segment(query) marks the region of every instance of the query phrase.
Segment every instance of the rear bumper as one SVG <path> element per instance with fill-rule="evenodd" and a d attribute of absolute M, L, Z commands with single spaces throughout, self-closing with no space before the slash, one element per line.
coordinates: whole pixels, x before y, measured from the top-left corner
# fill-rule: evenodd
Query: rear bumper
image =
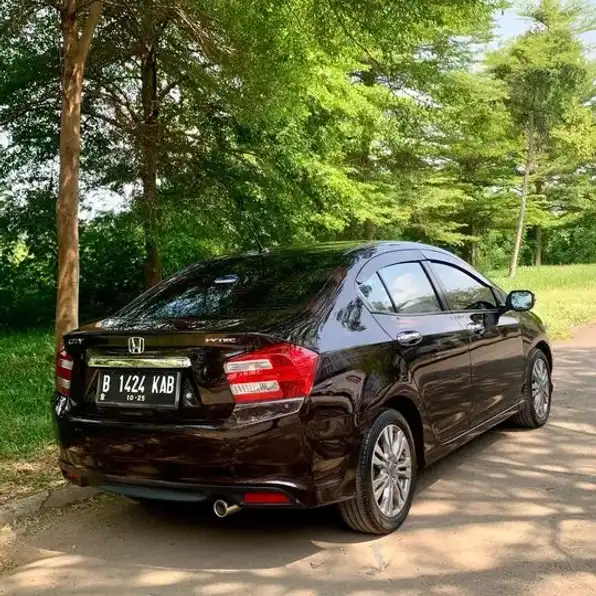
<path fill-rule="evenodd" d="M 312 477 L 313 450 L 300 411 L 300 403 L 288 411 L 291 404 L 282 404 L 277 412 L 268 407 L 267 411 L 240 412 L 225 424 L 191 423 L 159 424 L 127 418 L 100 419 L 78 415 L 63 403 L 63 407 L 54 409 L 57 435 L 60 447 L 60 464 L 64 476 L 74 483 L 141 498 L 196 501 L 224 498 L 232 503 L 243 504 L 245 493 L 253 491 L 274 491 L 289 495 L 292 507 L 321 505 L 322 496 L 316 489 Z"/>
<path fill-rule="evenodd" d="M 306 487 L 288 482 L 242 483 L 224 485 L 198 484 L 186 482 L 177 482 L 130 476 L 117 476 L 79 468 L 61 461 L 60 466 L 63 476 L 72 483 L 84 487 L 96 487 L 102 490 L 134 498 L 165 501 L 192 502 L 197 503 L 222 499 L 229 503 L 245 507 L 256 507 L 260 506 L 246 503 L 246 495 L 252 493 L 272 493 L 281 494 L 287 497 L 287 503 L 280 503 L 268 504 L 267 507 L 302 508 L 306 506 L 304 502 L 309 500 L 309 493 Z"/>

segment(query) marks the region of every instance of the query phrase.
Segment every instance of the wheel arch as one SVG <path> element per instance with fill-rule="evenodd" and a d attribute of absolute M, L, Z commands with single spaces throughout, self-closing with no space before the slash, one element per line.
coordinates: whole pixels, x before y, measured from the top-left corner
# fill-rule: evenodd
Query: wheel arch
<path fill-rule="evenodd" d="M 553 357 L 551 348 L 548 343 L 548 342 L 541 338 L 533 347 L 542 351 L 545 355 L 547 359 L 549 366 L 551 373 L 553 369 Z"/>
<path fill-rule="evenodd" d="M 426 463 L 425 452 L 425 427 L 423 415 L 414 400 L 407 396 L 403 395 L 397 395 L 388 399 L 384 404 L 385 407 L 400 412 L 404 417 L 408 423 L 413 434 L 416 451 L 418 466 L 420 468 L 424 467 Z"/>

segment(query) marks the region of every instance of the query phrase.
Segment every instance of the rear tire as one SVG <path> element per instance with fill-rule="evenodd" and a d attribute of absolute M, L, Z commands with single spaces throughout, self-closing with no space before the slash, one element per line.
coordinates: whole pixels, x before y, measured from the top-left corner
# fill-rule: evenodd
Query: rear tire
<path fill-rule="evenodd" d="M 417 476 L 417 463 L 415 446 L 411 429 L 403 416 L 395 410 L 387 410 L 380 414 L 362 440 L 357 470 L 356 482 L 357 486 L 355 498 L 339 504 L 339 511 L 345 523 L 353 530 L 364 533 L 380 535 L 391 533 L 401 526 L 409 512 L 415 491 Z"/>
<path fill-rule="evenodd" d="M 547 357 L 540 349 L 535 349 L 530 352 L 528 359 L 528 368 L 526 372 L 525 393 L 525 407 L 512 418 L 512 422 L 521 428 L 535 429 L 544 426 L 549 418 L 552 400 L 552 387 L 550 366 Z"/>

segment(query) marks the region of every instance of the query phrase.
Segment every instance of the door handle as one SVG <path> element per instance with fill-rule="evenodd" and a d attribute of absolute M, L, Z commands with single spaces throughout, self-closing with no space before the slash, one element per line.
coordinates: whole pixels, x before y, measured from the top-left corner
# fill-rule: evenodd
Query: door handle
<path fill-rule="evenodd" d="M 418 345 L 422 340 L 422 336 L 420 332 L 414 331 L 406 331 L 398 334 L 396 338 L 400 345 L 407 347 L 412 347 Z"/>
<path fill-rule="evenodd" d="M 485 328 L 484 324 L 478 323 L 469 323 L 466 327 L 470 334 L 479 334 L 483 332 L 484 332 Z"/>

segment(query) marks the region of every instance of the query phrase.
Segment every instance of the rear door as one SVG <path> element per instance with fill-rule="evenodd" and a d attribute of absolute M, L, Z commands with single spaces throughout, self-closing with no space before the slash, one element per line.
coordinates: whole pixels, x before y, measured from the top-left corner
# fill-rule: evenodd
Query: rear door
<path fill-rule="evenodd" d="M 406 251 L 389 256 L 393 263 L 387 264 L 388 254 L 378 263 L 379 269 L 373 272 L 369 266 L 363 273 L 359 289 L 367 299 L 376 320 L 393 339 L 396 353 L 395 364 L 396 372 L 406 370 L 417 387 L 424 402 L 436 437 L 442 443 L 464 432 L 469 426 L 472 409 L 470 394 L 471 373 L 468 335 L 453 315 L 444 311 L 440 299 L 422 265 L 418 260 L 411 260 L 418 255 Z"/>
<path fill-rule="evenodd" d="M 513 313 L 502 313 L 498 299 L 492 287 L 481 278 L 474 275 L 472 271 L 462 269 L 456 261 L 451 262 L 435 259 L 428 263 L 442 289 L 448 308 L 466 330 L 470 341 L 470 350 L 472 366 L 472 386 L 474 406 L 474 423 L 480 423 L 498 414 L 518 401 L 522 387 L 525 367 L 522 336 L 519 321 Z"/>

